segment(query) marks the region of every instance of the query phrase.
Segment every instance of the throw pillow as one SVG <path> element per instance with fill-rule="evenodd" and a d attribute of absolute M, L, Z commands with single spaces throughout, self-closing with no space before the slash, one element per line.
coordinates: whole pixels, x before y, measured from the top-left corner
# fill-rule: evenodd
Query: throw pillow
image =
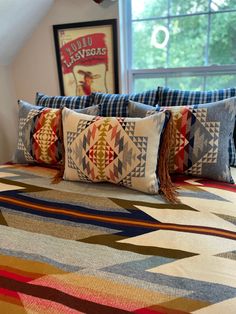
<path fill-rule="evenodd" d="M 188 106 L 168 107 L 156 107 L 159 112 L 167 109 L 171 111 L 174 123 L 171 149 L 169 161 L 169 168 L 171 173 L 184 173 L 226 182 L 233 183 L 230 170 L 229 161 L 229 142 L 232 137 L 235 122 L 236 104 L 236 97 L 227 99 L 213 103 Z"/>
<path fill-rule="evenodd" d="M 157 167 L 160 138 L 162 131 L 166 121 L 167 112 L 163 112 L 143 119 L 137 118 L 130 118 L 89 116 L 64 108 L 62 112 L 63 133 L 65 152 L 65 161 L 64 180 L 91 182 L 110 182 L 148 193 L 157 194 L 159 190 L 159 178 L 156 172 Z"/>
<path fill-rule="evenodd" d="M 41 93 L 36 93 L 36 100 L 35 102 L 37 106 L 40 106 L 52 108 L 59 108 L 66 107 L 72 109 L 80 109 L 88 107 L 93 105 L 93 97 L 92 95 L 86 96 L 51 96 L 45 95 Z"/>
<path fill-rule="evenodd" d="M 45 107 L 34 106 L 24 101 L 18 101 L 19 107 L 19 114 L 18 137 L 17 147 L 13 158 L 13 162 L 18 163 L 38 163 L 51 165 L 55 165 L 60 163 L 62 156 L 61 124 L 61 109 L 43 108 Z"/>
<path fill-rule="evenodd" d="M 144 103 L 148 105 L 155 106 L 157 102 L 157 90 L 150 90 L 141 93 L 131 94 L 113 94 L 97 93 L 93 93 L 94 99 L 94 103 L 99 105 L 100 109 L 100 115 L 102 116 L 127 117 L 128 115 L 128 107 L 129 99 L 135 101 Z"/>
<path fill-rule="evenodd" d="M 231 88 L 216 90 L 201 92 L 203 91 L 197 91 L 179 90 L 171 89 L 167 87 L 158 87 L 157 90 L 158 106 L 186 106 L 190 105 L 199 104 L 210 103 L 222 100 L 236 96 L 236 88 Z M 231 166 L 236 166 L 236 155 L 235 151 L 236 139 L 236 123 L 235 125 L 235 129 L 233 137 L 234 139 L 230 141 L 229 152 L 229 158 Z"/>
<path fill-rule="evenodd" d="M 128 107 L 128 116 L 131 117 L 136 117 L 143 118 L 147 116 L 147 112 L 152 111 L 150 112 L 156 113 L 156 111 L 155 107 L 144 104 L 139 102 L 134 102 L 136 101 L 129 100 Z"/>
<path fill-rule="evenodd" d="M 99 114 L 99 107 L 98 105 L 95 105 L 81 109 L 76 109 L 73 111 L 89 115 L 95 115 L 95 116 Z"/>
<path fill-rule="evenodd" d="M 16 150 L 13 158 L 13 162 L 18 163 L 36 163 L 52 165 L 61 164 L 62 154 L 63 156 L 61 121 L 61 109 L 57 109 L 44 107 L 34 106 L 24 101 L 20 100 L 18 103 L 19 107 L 18 141 Z M 90 115 L 98 114 L 98 106 L 91 106 L 91 107 L 81 109 L 77 109 L 75 111 Z"/>

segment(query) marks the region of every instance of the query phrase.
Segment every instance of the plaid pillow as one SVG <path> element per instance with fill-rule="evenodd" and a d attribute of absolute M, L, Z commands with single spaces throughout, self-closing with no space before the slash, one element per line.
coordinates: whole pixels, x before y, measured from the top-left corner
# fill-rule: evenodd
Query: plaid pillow
<path fill-rule="evenodd" d="M 201 104 L 214 102 L 222 100 L 236 96 L 236 88 L 220 89 L 221 90 L 205 91 L 206 92 L 198 91 L 176 90 L 165 87 L 157 87 L 158 106 L 187 106 L 195 104 Z"/>
<path fill-rule="evenodd" d="M 128 109 L 129 99 L 134 101 L 141 102 L 148 105 L 155 106 L 157 102 L 157 90 L 151 90 L 140 93 L 134 94 L 113 94 L 97 93 L 93 93 L 94 97 L 94 103 L 99 105 L 100 111 L 100 115 L 103 116 L 114 116 L 127 117 L 128 115 Z"/>
<path fill-rule="evenodd" d="M 70 109 L 81 109 L 93 105 L 93 97 L 92 95 L 86 96 L 51 96 L 45 95 L 41 93 L 36 93 L 36 106 L 41 106 L 51 108 L 59 108 L 66 107 Z"/>
<path fill-rule="evenodd" d="M 210 103 L 222 100 L 236 96 L 236 88 L 232 88 L 209 91 L 201 92 L 203 91 L 174 90 L 167 87 L 157 87 L 158 106 L 187 106 L 197 104 L 201 104 Z M 229 155 L 230 165 L 236 167 L 236 152 L 235 148 L 236 138 L 236 129 L 234 132 L 234 138 L 230 142 L 229 151 Z"/>

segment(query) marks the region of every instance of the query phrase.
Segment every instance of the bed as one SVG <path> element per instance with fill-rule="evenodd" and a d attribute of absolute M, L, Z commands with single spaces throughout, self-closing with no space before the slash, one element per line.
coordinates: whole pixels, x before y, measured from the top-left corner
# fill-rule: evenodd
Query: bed
<path fill-rule="evenodd" d="M 0 167 L 0 313 L 138 313 L 143 314 L 166 313 L 236 313 L 236 185 L 186 176 L 176 176 L 172 178 L 178 187 L 180 204 L 170 204 L 159 195 L 150 195 L 107 183 L 94 184 L 62 181 L 57 184 L 51 184 L 52 178 L 56 173 L 55 169 L 34 165 L 5 164 Z M 232 174 L 236 178 L 236 168 L 232 168 Z"/>

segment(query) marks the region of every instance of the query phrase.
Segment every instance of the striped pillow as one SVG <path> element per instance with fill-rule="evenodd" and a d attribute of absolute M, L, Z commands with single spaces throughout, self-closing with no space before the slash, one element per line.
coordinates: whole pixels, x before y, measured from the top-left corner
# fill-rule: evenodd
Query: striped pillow
<path fill-rule="evenodd" d="M 222 100 L 236 96 L 236 88 L 231 88 L 216 90 L 201 92 L 203 91 L 197 91 L 179 90 L 171 89 L 167 87 L 158 87 L 157 90 L 158 106 L 187 106 L 197 104 L 201 104 L 210 103 Z M 230 165 L 236 167 L 236 151 L 235 147 L 236 139 L 236 130 L 234 130 L 234 138 L 231 139 L 229 147 L 229 155 Z"/>
<path fill-rule="evenodd" d="M 86 96 L 51 96 L 45 95 L 41 93 L 36 93 L 36 106 L 41 106 L 51 108 L 59 108 L 66 107 L 70 109 L 80 109 L 88 107 L 93 105 L 93 97 L 92 95 Z"/>
<path fill-rule="evenodd" d="M 97 93 L 93 93 L 94 97 L 94 103 L 99 105 L 100 111 L 100 115 L 103 116 L 114 116 L 127 117 L 128 115 L 128 109 L 129 99 L 134 101 L 143 103 L 148 105 L 155 106 L 157 102 L 157 90 L 151 90 L 140 93 L 132 94 L 113 94 Z"/>

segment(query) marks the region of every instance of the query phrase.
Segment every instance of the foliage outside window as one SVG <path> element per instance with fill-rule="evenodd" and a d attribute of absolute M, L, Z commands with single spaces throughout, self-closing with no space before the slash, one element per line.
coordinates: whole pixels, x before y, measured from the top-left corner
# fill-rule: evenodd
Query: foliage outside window
<path fill-rule="evenodd" d="M 199 90 L 207 90 L 230 87 L 236 86 L 236 0 L 191 0 L 187 1 L 177 0 L 125 0 L 128 25 L 128 42 L 130 76 L 132 90 L 136 92 L 165 85 L 173 88 Z"/>

